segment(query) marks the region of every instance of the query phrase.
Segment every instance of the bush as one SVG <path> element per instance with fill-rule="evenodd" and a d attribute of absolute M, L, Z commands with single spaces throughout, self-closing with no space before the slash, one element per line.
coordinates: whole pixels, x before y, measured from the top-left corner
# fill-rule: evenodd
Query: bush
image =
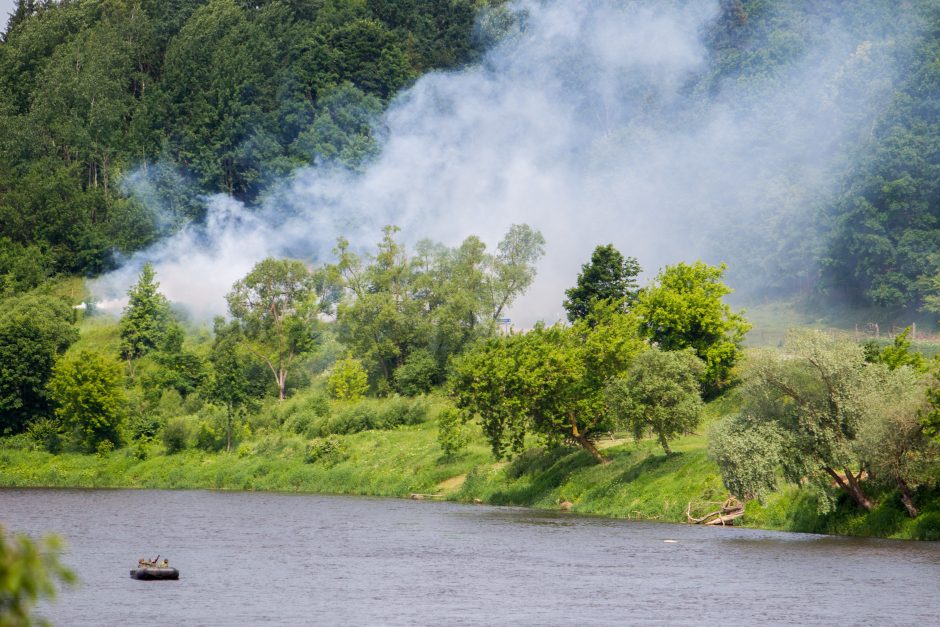
<path fill-rule="evenodd" d="M 189 447 L 191 436 L 191 430 L 190 417 L 186 416 L 179 416 L 168 419 L 162 430 L 162 440 L 168 454 L 173 454 L 184 450 Z"/>
<path fill-rule="evenodd" d="M 309 464 L 318 463 L 328 466 L 332 466 L 348 458 L 348 452 L 343 442 L 336 435 L 331 435 L 324 438 L 320 438 L 311 442 L 307 447 L 304 458 L 304 462 Z"/>
<path fill-rule="evenodd" d="M 103 440 L 98 443 L 96 450 L 96 456 L 102 459 L 107 457 L 113 452 L 114 448 L 114 444 L 109 440 Z"/>
<path fill-rule="evenodd" d="M 372 399 L 364 400 L 344 408 L 322 424 L 315 435 L 323 436 L 331 434 L 349 434 L 369 430 L 386 430 L 401 426 L 418 424 L 427 421 L 429 412 L 428 403 L 423 400 L 410 400 L 399 397 L 392 397 L 384 400 Z"/>
<path fill-rule="evenodd" d="M 46 417 L 34 420 L 27 429 L 27 433 L 30 439 L 38 446 L 49 453 L 56 454 L 62 451 L 63 434 L 61 423 L 53 419 Z"/>
<path fill-rule="evenodd" d="M 470 437 L 466 424 L 459 411 L 453 408 L 447 408 L 440 412 L 438 420 L 438 433 L 437 440 L 442 450 L 446 456 L 451 457 L 455 455 L 462 450 L 468 445 Z"/>
<path fill-rule="evenodd" d="M 194 441 L 195 447 L 208 452 L 217 452 L 225 448 L 226 444 L 226 434 L 224 428 L 220 428 L 213 419 L 204 418 L 199 420 L 196 426 Z"/>
<path fill-rule="evenodd" d="M 408 355 L 403 364 L 394 372 L 394 384 L 397 391 L 406 396 L 414 396 L 429 392 L 432 388 L 438 373 L 438 367 L 435 359 L 429 351 L 420 349 Z"/>
<path fill-rule="evenodd" d="M 328 388 L 332 397 L 337 400 L 356 401 L 363 397 L 368 388 L 368 377 L 365 369 L 360 361 L 351 357 L 336 362 L 328 379 Z"/>

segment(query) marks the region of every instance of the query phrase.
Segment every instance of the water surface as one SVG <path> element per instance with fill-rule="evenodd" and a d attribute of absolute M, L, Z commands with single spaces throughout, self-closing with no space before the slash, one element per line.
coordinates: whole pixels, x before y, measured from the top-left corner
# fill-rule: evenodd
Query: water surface
<path fill-rule="evenodd" d="M 0 490 L 0 525 L 34 534 L 53 530 L 65 536 L 69 549 L 65 559 L 81 576 L 81 587 L 63 592 L 56 603 L 42 605 L 41 614 L 60 625 L 126 625 L 157 621 L 174 625 L 341 624 L 699 624 L 704 621 L 724 623 L 914 625 L 940 625 L 940 544 L 860 539 L 611 520 L 521 509 L 398 500 L 262 493 L 226 493 L 197 491 L 65 490 Z M 182 574 L 179 582 L 141 582 L 128 577 L 138 557 L 164 555 Z"/>

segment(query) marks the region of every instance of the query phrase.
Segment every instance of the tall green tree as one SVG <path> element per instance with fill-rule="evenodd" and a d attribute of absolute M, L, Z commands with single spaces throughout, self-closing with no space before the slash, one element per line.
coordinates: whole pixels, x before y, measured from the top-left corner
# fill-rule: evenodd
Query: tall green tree
<path fill-rule="evenodd" d="M 437 363 L 431 378 L 437 384 L 450 356 L 459 354 L 477 338 L 491 336 L 496 331 L 496 320 L 531 283 L 535 275 L 535 263 L 543 253 L 544 239 L 539 232 L 526 225 L 513 225 L 498 245 L 495 254 L 487 253 L 485 244 L 476 236 L 470 236 L 455 250 L 426 241 L 419 242 L 413 255 L 396 239 L 397 227 L 387 227 L 375 255 L 364 259 L 351 251 L 347 241 L 341 240 L 337 249 L 339 261 L 334 270 L 342 279 L 346 294 L 336 310 L 340 339 L 388 385 L 393 382 L 396 370 L 410 362 L 409 372 L 414 375 L 422 354 L 429 353 Z"/>
<path fill-rule="evenodd" d="M 594 320 L 580 322 L 572 327 L 538 325 L 531 332 L 493 338 L 479 344 L 455 361 L 449 381 L 450 393 L 456 406 L 468 417 L 477 417 L 497 458 L 522 451 L 527 433 L 534 433 L 552 444 L 569 438 L 600 463 L 608 462 L 594 444 L 595 434 L 610 426 L 603 390 L 611 379 L 623 374 L 631 360 L 644 349 L 644 343 L 637 332 L 636 322 L 631 316 L 608 309 L 594 314 Z"/>
<path fill-rule="evenodd" d="M 706 396 L 714 395 L 728 385 L 732 377 L 732 368 L 741 357 L 743 340 L 750 326 L 741 313 L 736 313 L 721 299 L 733 291 L 721 281 L 726 268 L 724 264 L 714 267 L 699 261 L 692 264 L 680 263 L 662 270 L 650 285 L 640 291 L 634 311 L 641 320 L 641 327 L 645 336 L 662 349 L 669 351 L 691 348 L 706 365 L 703 377 L 703 389 Z"/>
<path fill-rule="evenodd" d="M 78 330 L 72 325 L 72 311 L 68 304 L 56 298 L 46 296 L 29 295 L 0 301 L 0 432 L 21 432 L 30 420 L 50 413 L 52 408 L 47 387 L 56 360 L 78 337 Z"/>
<path fill-rule="evenodd" d="M 129 360 L 136 359 L 161 346 L 166 340 L 171 327 L 175 324 L 168 301 L 158 290 L 160 285 L 155 279 L 155 272 L 151 263 L 146 263 L 142 269 L 137 282 L 128 292 L 129 299 L 119 323 L 121 342 L 121 356 Z"/>
<path fill-rule="evenodd" d="M 583 265 L 575 287 L 567 289 L 564 304 L 569 322 L 574 322 L 586 316 L 598 301 L 614 301 L 622 303 L 625 309 L 629 309 L 636 299 L 638 292 L 637 277 L 642 270 L 636 258 L 623 256 L 612 244 L 597 246 L 594 250 L 589 263 Z"/>
<path fill-rule="evenodd" d="M 618 422 L 627 425 L 637 441 L 650 432 L 656 436 L 666 455 L 672 454 L 668 441 L 697 427 L 702 417 L 704 406 L 700 394 L 699 380 L 705 364 L 688 349 L 680 351 L 662 351 L 655 347 L 637 356 L 623 376 L 614 379 L 606 386 L 605 393 L 608 406 Z"/>
<path fill-rule="evenodd" d="M 240 328 L 242 345 L 252 354 L 266 364 L 275 379 L 280 400 L 286 397 L 287 376 L 296 359 L 314 348 L 319 324 L 317 316 L 330 308 L 332 295 L 325 272 L 311 272 L 301 261 L 269 258 L 259 262 L 245 278 L 236 282 L 227 297 L 229 311 Z"/>
<path fill-rule="evenodd" d="M 223 405 L 226 411 L 225 429 L 226 433 L 226 451 L 231 451 L 234 428 L 250 403 L 252 398 L 248 373 L 248 364 L 240 352 L 240 325 L 236 322 L 227 323 L 221 316 L 214 319 L 214 337 L 209 356 L 212 377 L 208 384 L 207 395 L 208 400 Z"/>
<path fill-rule="evenodd" d="M 121 432 L 127 410 L 120 365 L 109 357 L 100 353 L 82 350 L 61 360 L 56 364 L 49 385 L 50 394 L 56 405 L 56 414 L 67 428 L 75 434 L 80 444 L 88 451 L 93 451 L 101 442 L 110 441 L 112 445 L 121 443 Z"/>

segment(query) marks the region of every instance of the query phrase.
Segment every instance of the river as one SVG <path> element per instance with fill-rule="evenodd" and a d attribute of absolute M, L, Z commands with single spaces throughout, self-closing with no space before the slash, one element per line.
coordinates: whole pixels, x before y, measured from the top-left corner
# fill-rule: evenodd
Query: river
<path fill-rule="evenodd" d="M 424 625 L 497 624 L 723 624 L 940 625 L 940 544 L 861 539 L 612 520 L 522 509 L 430 502 L 292 494 L 109 490 L 16 490 L 0 490 L 0 525 L 34 534 L 56 530 L 69 544 L 65 561 L 80 574 L 80 586 L 62 592 L 55 603 L 43 603 L 38 612 L 58 625 L 122 625 L 155 622 L 177 625 L 419 624 Z M 128 577 L 138 558 L 160 553 L 182 572 L 178 582 L 141 582 Z"/>

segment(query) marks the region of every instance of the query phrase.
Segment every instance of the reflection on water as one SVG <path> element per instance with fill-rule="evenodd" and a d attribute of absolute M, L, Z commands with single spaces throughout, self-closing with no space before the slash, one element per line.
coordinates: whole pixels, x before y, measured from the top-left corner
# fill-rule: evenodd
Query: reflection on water
<path fill-rule="evenodd" d="M 53 529 L 66 537 L 70 548 L 66 559 L 81 575 L 82 586 L 64 592 L 57 603 L 42 607 L 43 615 L 62 625 L 113 625 L 156 621 L 186 625 L 303 624 L 696 624 L 706 621 L 791 624 L 939 624 L 940 544 L 842 538 L 601 519 L 520 509 L 429 502 L 281 494 L 153 491 L 0 490 L 0 524 L 36 534 Z M 129 579 L 128 572 L 140 556 L 166 555 L 181 572 L 180 582 L 142 582 Z"/>

